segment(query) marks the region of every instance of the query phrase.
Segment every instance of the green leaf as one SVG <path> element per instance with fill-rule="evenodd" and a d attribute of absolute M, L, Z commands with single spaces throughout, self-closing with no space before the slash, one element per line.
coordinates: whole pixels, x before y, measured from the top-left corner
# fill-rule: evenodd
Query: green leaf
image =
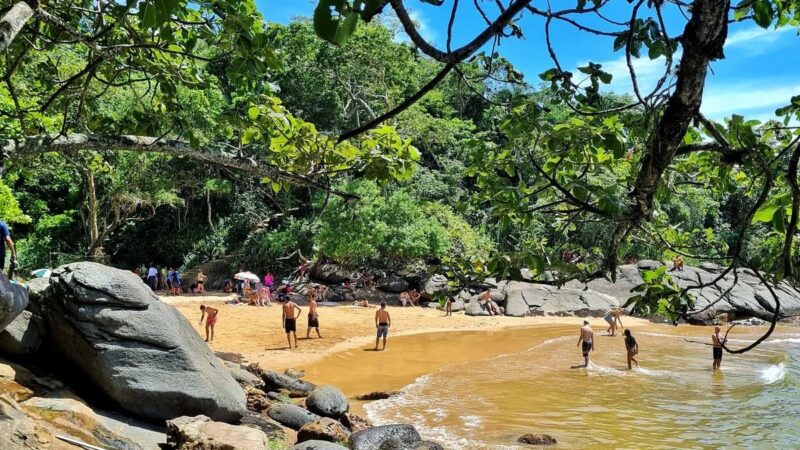
<path fill-rule="evenodd" d="M 242 145 L 246 145 L 253 141 L 253 140 L 257 140 L 260 136 L 260 132 L 257 128 L 251 127 L 245 130 L 242 136 Z"/>
<path fill-rule="evenodd" d="M 258 106 L 253 106 L 249 108 L 247 113 L 249 118 L 254 121 L 258 118 L 260 114 L 260 110 Z"/>
<path fill-rule="evenodd" d="M 757 24 L 763 28 L 768 28 L 772 22 L 774 17 L 774 12 L 771 1 L 766 0 L 759 0 L 754 2 L 752 7 L 754 15 L 754 19 Z"/>
<path fill-rule="evenodd" d="M 336 45 L 340 46 L 347 42 L 355 29 L 359 18 L 359 12 L 353 10 L 350 5 L 346 0 L 320 0 L 315 10 L 313 18 L 314 28 L 318 36 Z"/>

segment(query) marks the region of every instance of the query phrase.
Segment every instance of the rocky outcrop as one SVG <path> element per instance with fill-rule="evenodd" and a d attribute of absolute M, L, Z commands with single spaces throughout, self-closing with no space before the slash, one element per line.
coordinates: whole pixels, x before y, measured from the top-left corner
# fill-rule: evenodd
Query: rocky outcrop
<path fill-rule="evenodd" d="M 287 427 L 298 430 L 308 423 L 319 420 L 321 417 L 296 405 L 281 403 L 275 403 L 268 409 L 268 414 L 270 418 Z"/>
<path fill-rule="evenodd" d="M 0 353 L 7 355 L 27 355 L 38 351 L 42 343 L 43 337 L 43 325 L 38 317 L 34 319 L 33 314 L 29 311 L 24 311 L 19 315 L 0 333 Z"/>
<path fill-rule="evenodd" d="M 349 410 L 349 403 L 346 396 L 337 388 L 330 386 L 322 386 L 314 389 L 307 398 L 305 403 L 308 410 L 321 416 L 337 419 Z"/>
<path fill-rule="evenodd" d="M 485 309 L 484 305 L 481 304 L 476 297 L 471 300 L 466 304 L 465 309 L 465 314 L 469 316 L 490 316 L 489 312 Z"/>
<path fill-rule="evenodd" d="M 348 271 L 339 265 L 332 263 L 319 263 L 312 266 L 309 273 L 312 278 L 318 281 L 333 284 L 339 284 L 345 282 L 350 276 Z"/>
<path fill-rule="evenodd" d="M 271 439 L 283 441 L 285 440 L 286 436 L 285 428 L 278 423 L 274 421 L 264 414 L 248 411 L 239 423 L 239 425 L 257 429 L 263 432 Z"/>
<path fill-rule="evenodd" d="M 336 442 L 346 442 L 350 436 L 351 432 L 343 425 L 338 421 L 328 418 L 321 418 L 319 420 L 305 424 L 298 432 L 297 437 L 298 442 L 313 440 Z"/>
<path fill-rule="evenodd" d="M 46 323 L 48 340 L 55 349 L 84 373 L 87 381 L 92 383 L 127 412 L 150 419 L 169 419 L 180 416 L 204 414 L 216 420 L 238 421 L 245 410 L 245 395 L 241 388 L 184 317 L 174 308 L 163 303 L 131 272 L 111 268 L 95 263 L 75 263 L 58 268 L 53 272 L 49 286 L 40 297 L 38 306 Z"/>
<path fill-rule="evenodd" d="M 353 433 L 350 437 L 349 441 L 351 450 L 372 450 L 382 448 L 383 445 L 389 442 L 395 445 L 398 443 L 403 446 L 412 448 L 422 440 L 416 429 L 410 425 L 384 425 Z"/>
<path fill-rule="evenodd" d="M 225 279 L 230 279 L 233 275 L 233 268 L 228 260 L 220 259 L 206 262 L 198 266 L 187 270 L 181 274 L 182 279 L 194 282 L 200 269 L 207 278 L 204 283 L 206 290 L 220 291 L 223 289 Z"/>
<path fill-rule="evenodd" d="M 304 380 L 292 377 L 272 371 L 263 371 L 261 376 L 264 383 L 264 389 L 268 391 L 279 391 L 283 390 L 287 391 L 291 394 L 299 396 L 307 396 L 316 386 Z"/>
<path fill-rule="evenodd" d="M 259 389 L 252 386 L 243 386 L 246 394 L 246 403 L 248 411 L 254 411 L 258 412 L 265 411 L 270 408 L 271 402 L 266 393 Z"/>
<path fill-rule="evenodd" d="M 221 422 L 216 422 L 205 416 L 191 417 L 185 416 L 167 421 L 167 444 L 174 450 L 264 450 L 269 444 L 269 440 L 266 434 L 257 429 L 244 426 L 236 426 Z"/>
<path fill-rule="evenodd" d="M 0 330 L 3 330 L 8 325 L 25 309 L 28 304 L 28 294 L 27 289 L 20 285 L 9 281 L 6 276 L 0 273 Z"/>
<path fill-rule="evenodd" d="M 541 446 L 557 445 L 557 440 L 551 436 L 546 434 L 533 434 L 529 433 L 519 437 L 517 440 L 518 443 Z"/>
<path fill-rule="evenodd" d="M 355 400 L 362 401 L 371 401 L 382 400 L 390 398 L 394 396 L 399 395 L 399 391 L 376 391 L 368 393 L 357 395 L 353 397 Z"/>
<path fill-rule="evenodd" d="M 409 289 L 410 285 L 405 279 L 395 275 L 389 275 L 381 281 L 378 287 L 382 290 L 387 292 L 396 293 L 400 293 Z"/>
<path fill-rule="evenodd" d="M 520 282 L 509 282 L 506 287 L 506 293 L 507 297 L 505 309 L 506 315 L 519 317 L 529 315 L 556 315 L 597 316 L 602 315 L 612 308 L 619 306 L 619 302 L 616 298 L 599 292 L 588 290 L 582 290 L 566 287 L 559 288 L 553 286 Z"/>
<path fill-rule="evenodd" d="M 368 419 L 351 413 L 345 413 L 340 420 L 352 433 L 365 430 L 374 426 Z"/>
<path fill-rule="evenodd" d="M 224 364 L 233 378 L 243 387 L 247 386 L 251 386 L 259 388 L 264 386 L 264 382 L 260 377 L 245 369 L 241 365 L 223 360 L 223 364 Z"/>
<path fill-rule="evenodd" d="M 317 440 L 311 440 L 298 443 L 293 448 L 293 450 L 348 450 L 347 447 L 342 446 L 338 444 L 330 442 Z"/>

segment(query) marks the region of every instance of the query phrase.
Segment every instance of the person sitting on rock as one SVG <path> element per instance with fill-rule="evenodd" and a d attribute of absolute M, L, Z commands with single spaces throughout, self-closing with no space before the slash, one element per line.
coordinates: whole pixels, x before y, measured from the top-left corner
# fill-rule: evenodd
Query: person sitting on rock
<path fill-rule="evenodd" d="M 684 266 L 684 261 L 681 255 L 677 255 L 673 257 L 673 266 L 672 271 L 679 270 L 677 271 L 682 271 Z"/>
<path fill-rule="evenodd" d="M 410 302 L 412 306 L 418 306 L 421 295 L 420 294 L 416 289 L 413 289 L 409 294 L 409 296 Z"/>
<path fill-rule="evenodd" d="M 401 305 L 402 306 L 406 306 L 408 303 L 408 305 L 413 307 L 413 305 L 411 302 L 410 295 L 408 291 L 403 291 L 402 293 L 401 291 L 399 298 Z"/>
<path fill-rule="evenodd" d="M 501 312 L 497 303 L 493 301 L 491 289 L 488 289 L 482 293 L 479 298 L 479 302 L 485 305 L 486 309 L 490 316 L 500 315 Z"/>
<path fill-rule="evenodd" d="M 202 325 L 204 315 L 208 314 L 207 315 L 205 330 L 206 332 L 206 342 L 213 342 L 214 334 L 214 328 L 217 321 L 219 311 L 215 308 L 208 306 L 200 305 L 201 314 L 200 323 Z"/>

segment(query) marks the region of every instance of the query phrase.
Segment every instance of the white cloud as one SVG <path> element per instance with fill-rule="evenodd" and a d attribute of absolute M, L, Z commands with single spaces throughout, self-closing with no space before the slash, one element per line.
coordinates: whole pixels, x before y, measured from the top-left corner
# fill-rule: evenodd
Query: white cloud
<path fill-rule="evenodd" d="M 705 91 L 701 110 L 704 115 L 717 120 L 736 114 L 744 115 L 748 119 L 752 118 L 761 120 L 775 118 L 774 110 L 788 104 L 793 96 L 800 94 L 800 83 L 790 83 L 783 80 L 763 80 L 756 82 L 712 85 Z"/>
<path fill-rule="evenodd" d="M 740 45 L 745 46 L 750 46 L 754 47 L 775 42 L 781 37 L 781 34 L 794 29 L 790 27 L 783 27 L 776 30 L 762 28 L 755 26 L 749 28 L 741 29 L 728 34 L 725 45 L 727 47 Z"/>

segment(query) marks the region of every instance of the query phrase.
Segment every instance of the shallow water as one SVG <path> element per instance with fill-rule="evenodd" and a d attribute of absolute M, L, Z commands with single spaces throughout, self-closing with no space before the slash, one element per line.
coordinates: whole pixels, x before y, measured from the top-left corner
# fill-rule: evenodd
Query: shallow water
<path fill-rule="evenodd" d="M 362 405 L 367 415 L 378 424 L 414 423 L 426 438 L 437 440 L 457 449 L 514 448 L 517 436 L 530 432 L 553 434 L 564 447 L 673 448 L 745 447 L 750 448 L 797 448 L 800 444 L 800 335 L 778 331 L 771 341 L 742 356 L 724 355 L 722 372 L 711 372 L 711 347 L 685 341 L 685 337 L 705 341 L 711 330 L 697 327 L 651 327 L 633 331 L 641 348 L 641 368 L 627 371 L 623 338 L 598 336 L 590 368 L 573 368 L 582 363 L 574 328 L 552 327 L 487 334 L 477 333 L 411 336 L 390 341 L 394 353 L 351 352 L 330 358 L 308 371 L 312 380 L 344 386 L 346 393 L 371 391 L 381 380 L 397 385 L 402 377 L 414 375 L 398 397 Z M 481 354 L 488 346 L 506 354 L 488 356 Z M 737 330 L 737 338 L 756 334 L 756 330 Z M 413 369 L 423 365 L 425 374 L 418 377 Z M 525 340 L 532 345 L 519 347 Z"/>

